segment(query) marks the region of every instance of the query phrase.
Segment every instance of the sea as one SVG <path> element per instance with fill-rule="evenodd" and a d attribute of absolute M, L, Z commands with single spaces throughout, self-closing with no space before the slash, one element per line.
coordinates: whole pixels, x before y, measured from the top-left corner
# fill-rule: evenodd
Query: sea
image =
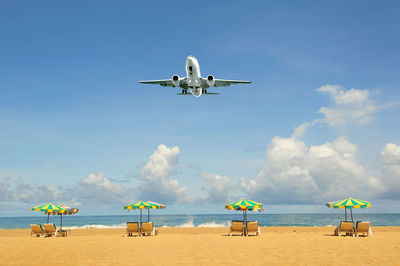
<path fill-rule="evenodd" d="M 332 214 L 257 214 L 252 213 L 247 215 L 247 221 L 258 221 L 261 226 L 304 226 L 308 227 L 319 226 L 332 226 L 337 225 L 344 219 L 344 215 Z M 242 220 L 243 216 L 239 213 L 231 214 L 201 214 L 151 215 L 150 220 L 158 227 L 226 227 L 230 226 L 232 220 Z M 87 216 L 76 214 L 78 215 L 63 216 L 63 228 L 70 229 L 109 228 L 121 228 L 126 227 L 126 222 L 131 222 L 140 221 L 140 215 L 118 215 L 96 216 Z M 42 216 L 38 215 L 30 217 L 0 217 L 0 229 L 30 228 L 30 224 L 43 224 L 47 222 L 47 216 Z M 354 214 L 354 221 L 370 221 L 373 226 L 400 226 L 400 214 L 367 214 Z M 50 216 L 50 223 L 55 223 L 58 227 L 60 224 L 60 216 Z M 144 222 L 148 220 L 148 216 L 143 214 L 142 221 Z"/>

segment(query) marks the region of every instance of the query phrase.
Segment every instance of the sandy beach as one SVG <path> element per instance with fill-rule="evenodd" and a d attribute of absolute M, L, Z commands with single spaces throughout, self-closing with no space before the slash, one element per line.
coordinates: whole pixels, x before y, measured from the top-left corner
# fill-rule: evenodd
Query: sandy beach
<path fill-rule="evenodd" d="M 264 265 L 268 264 L 319 265 L 400 265 L 400 227 L 373 227 L 374 238 L 337 237 L 332 235 L 334 227 L 263 227 L 261 236 L 254 237 L 228 236 L 228 228 L 160 228 L 158 236 L 150 237 L 123 237 L 125 229 L 80 229 L 72 230 L 72 235 L 67 237 L 33 238 L 29 236 L 30 229 L 20 229 L 0 230 L 0 265 L 160 265 Z"/>

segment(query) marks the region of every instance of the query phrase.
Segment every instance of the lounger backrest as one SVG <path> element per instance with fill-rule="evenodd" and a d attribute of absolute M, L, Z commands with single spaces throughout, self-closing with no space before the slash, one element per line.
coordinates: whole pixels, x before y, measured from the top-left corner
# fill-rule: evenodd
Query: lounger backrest
<path fill-rule="evenodd" d="M 368 232 L 370 226 L 370 222 L 357 222 L 357 231 L 360 232 Z"/>
<path fill-rule="evenodd" d="M 139 226 L 137 222 L 127 222 L 127 230 L 131 232 L 139 232 Z"/>
<path fill-rule="evenodd" d="M 252 222 L 247 222 L 247 231 L 258 231 L 258 221 L 250 221 Z"/>
<path fill-rule="evenodd" d="M 241 221 L 232 221 L 232 231 L 242 231 L 243 229 L 243 222 Z"/>
<path fill-rule="evenodd" d="M 39 224 L 31 224 L 30 226 L 33 233 L 38 234 L 39 234 L 43 233 L 43 229 L 41 225 Z"/>
<path fill-rule="evenodd" d="M 146 222 L 142 223 L 142 231 L 145 232 L 149 232 L 153 231 L 153 226 L 152 222 Z"/>
<path fill-rule="evenodd" d="M 340 230 L 343 231 L 352 231 L 354 226 L 354 223 L 353 222 L 343 221 L 342 221 L 340 225 Z"/>
<path fill-rule="evenodd" d="M 44 227 L 44 231 L 47 233 L 52 233 L 56 232 L 56 228 L 54 224 L 44 224 L 43 227 Z"/>

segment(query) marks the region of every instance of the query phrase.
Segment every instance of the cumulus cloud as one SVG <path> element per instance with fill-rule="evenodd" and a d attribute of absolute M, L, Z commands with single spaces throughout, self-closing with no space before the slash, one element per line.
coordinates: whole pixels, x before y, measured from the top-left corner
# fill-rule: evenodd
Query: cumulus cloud
<path fill-rule="evenodd" d="M 333 107 L 323 107 L 319 109 L 318 113 L 323 114 L 324 116 L 321 121 L 331 126 L 344 125 L 349 122 L 359 124 L 364 124 L 374 120 L 374 114 L 384 107 L 376 105 L 369 97 L 369 90 L 362 90 L 354 89 L 346 90 L 342 87 L 338 85 L 326 85 L 317 89 L 317 91 L 329 93 L 335 104 Z"/>
<path fill-rule="evenodd" d="M 385 147 L 381 154 L 380 158 L 381 168 L 381 177 L 380 179 L 384 185 L 384 192 L 381 197 L 396 199 L 400 199 L 400 146 L 393 143 L 388 143 Z"/>
<path fill-rule="evenodd" d="M 109 178 L 107 178 L 103 172 L 96 173 L 91 173 L 85 178 L 80 181 L 79 185 L 75 187 L 71 193 L 76 195 L 75 196 L 76 201 L 81 202 L 85 202 L 88 204 L 106 204 L 125 203 L 130 199 L 129 193 L 124 187 L 111 181 Z"/>
<path fill-rule="evenodd" d="M 203 172 L 199 174 L 200 177 L 205 180 L 208 186 L 206 190 L 207 190 L 207 195 L 205 199 L 202 200 L 212 203 L 219 203 L 223 202 L 225 203 L 231 200 L 230 195 L 230 194 L 234 188 L 234 187 L 229 176 L 223 176 L 206 172 Z"/>
<path fill-rule="evenodd" d="M 15 200 L 13 198 L 13 195 L 11 191 L 11 186 L 10 186 L 8 178 L 3 178 L 5 179 L 0 179 L 0 201 L 2 202 Z"/>
<path fill-rule="evenodd" d="M 64 204 L 75 207 L 88 206 L 101 206 L 126 203 L 131 197 L 129 192 L 123 187 L 118 184 L 112 182 L 105 176 L 103 172 L 97 174 L 91 173 L 77 184 L 67 187 L 56 187 L 46 184 L 37 185 L 29 182 L 13 182 L 9 179 L 0 179 L 0 199 L 4 207 L 16 206 L 16 208 L 24 208 L 31 207 L 36 204 L 40 204 L 50 202 L 57 204 Z"/>
<path fill-rule="evenodd" d="M 25 203 L 39 204 L 42 202 L 52 202 L 57 201 L 63 199 L 63 193 L 54 187 L 47 185 L 34 186 L 34 185 L 27 183 L 21 183 L 23 184 L 18 184 L 15 188 L 14 198 L 18 201 Z"/>
<path fill-rule="evenodd" d="M 305 203 L 326 201 L 343 198 L 349 196 L 386 196 L 392 198 L 400 194 L 400 183 L 399 179 L 400 169 L 400 155 L 399 147 L 394 144 L 387 144 L 381 156 L 381 175 L 375 175 L 369 172 L 359 161 L 357 157 L 357 147 L 346 138 L 342 136 L 333 141 L 320 145 L 308 145 L 301 139 L 309 128 L 319 123 L 331 126 L 345 125 L 349 123 L 356 124 L 362 124 L 372 121 L 375 115 L 380 109 L 393 106 L 393 104 L 378 106 L 370 98 L 369 90 L 360 90 L 354 89 L 346 90 L 337 85 L 326 85 L 317 89 L 317 91 L 327 93 L 332 97 L 334 105 L 330 107 L 322 107 L 318 112 L 325 116 L 321 119 L 316 119 L 311 122 L 306 122 L 298 126 L 290 138 L 278 137 L 273 138 L 266 151 L 266 162 L 255 178 L 250 180 L 242 178 L 240 184 L 242 189 L 254 198 L 261 199 L 271 203 Z"/>
<path fill-rule="evenodd" d="M 293 137 L 287 138 L 275 137 L 268 146 L 266 155 L 267 160 L 263 168 L 254 179 L 248 181 L 241 177 L 241 187 L 250 195 L 255 198 L 271 203 L 294 203 L 299 204 L 326 201 L 343 198 L 348 196 L 365 195 L 367 191 L 375 191 L 376 187 L 380 187 L 380 182 L 368 173 L 358 161 L 356 156 L 357 148 L 344 137 L 340 137 L 333 142 L 328 142 L 322 145 L 308 146 L 301 140 Z"/>
<path fill-rule="evenodd" d="M 148 161 L 141 170 L 140 177 L 142 183 L 139 187 L 139 195 L 141 199 L 158 201 L 163 203 L 186 202 L 190 202 L 194 199 L 186 193 L 186 187 L 181 186 L 178 180 L 171 178 L 172 175 L 177 163 L 178 156 L 180 152 L 179 147 L 168 148 L 166 145 L 162 144 L 157 147 L 157 149 L 150 157 Z"/>
<path fill-rule="evenodd" d="M 142 168 L 140 172 L 139 179 L 141 183 L 130 189 L 111 178 L 107 177 L 104 172 L 94 173 L 90 173 L 74 185 L 67 187 L 56 187 L 49 185 L 38 185 L 27 182 L 11 182 L 10 178 L 0 178 L 0 199 L 3 207 L 19 205 L 22 209 L 37 203 L 52 202 L 60 204 L 64 203 L 76 207 L 91 207 L 95 206 L 99 208 L 115 205 L 122 205 L 138 199 L 158 201 L 167 204 L 169 203 L 180 202 L 184 203 L 193 202 L 193 198 L 186 192 L 186 187 L 181 186 L 178 180 L 172 178 L 177 162 L 177 158 L 180 151 L 178 147 L 169 148 L 164 145 L 159 145 L 157 149 L 150 157 L 147 163 Z"/>

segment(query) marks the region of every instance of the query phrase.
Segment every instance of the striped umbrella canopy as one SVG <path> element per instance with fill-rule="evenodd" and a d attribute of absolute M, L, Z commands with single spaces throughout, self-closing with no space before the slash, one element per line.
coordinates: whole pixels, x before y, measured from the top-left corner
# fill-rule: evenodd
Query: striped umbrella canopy
<path fill-rule="evenodd" d="M 60 227 L 62 230 L 62 223 L 63 215 L 70 215 L 75 214 L 80 210 L 77 208 L 73 208 L 68 206 L 62 205 L 60 206 L 66 210 L 66 211 L 62 213 L 58 212 L 59 213 L 53 213 L 53 215 L 58 214 L 56 215 L 60 215 Z"/>
<path fill-rule="evenodd" d="M 245 223 L 247 216 L 247 211 L 260 211 L 258 212 L 264 211 L 263 206 L 263 204 L 257 202 L 244 199 L 241 199 L 241 200 L 230 203 L 226 205 L 225 204 L 225 209 L 230 210 L 244 211 L 243 212 L 243 220 Z"/>
<path fill-rule="evenodd" d="M 147 201 L 147 204 L 148 202 L 151 206 L 152 204 L 152 207 L 146 210 L 148 210 L 148 223 L 150 220 L 150 209 L 165 209 L 166 207 L 166 205 L 150 201 Z"/>
<path fill-rule="evenodd" d="M 47 203 L 42 205 L 36 206 L 31 208 L 31 211 L 42 212 L 49 216 L 47 218 L 47 223 L 49 222 L 49 218 L 50 214 L 52 214 L 54 215 L 58 213 L 65 213 L 66 211 L 67 210 L 58 205 L 56 205 L 52 203 Z"/>
<path fill-rule="evenodd" d="M 150 217 L 149 213 L 150 209 L 163 209 L 167 207 L 165 205 L 153 202 L 141 201 L 141 200 L 140 201 L 127 205 L 125 205 L 124 204 L 123 209 L 127 209 L 128 211 L 132 209 L 134 210 L 139 209 L 140 211 L 140 225 L 142 222 L 142 211 L 143 209 L 147 209 L 148 211 L 148 222 Z"/>
<path fill-rule="evenodd" d="M 338 201 L 325 203 L 327 204 L 325 205 L 330 208 L 338 208 L 345 209 L 345 219 L 347 222 L 347 209 L 350 209 L 351 216 L 352 222 L 353 220 L 352 209 L 355 208 L 362 208 L 371 207 L 371 203 L 363 200 L 356 199 L 350 198 L 346 198 L 346 199 Z"/>

